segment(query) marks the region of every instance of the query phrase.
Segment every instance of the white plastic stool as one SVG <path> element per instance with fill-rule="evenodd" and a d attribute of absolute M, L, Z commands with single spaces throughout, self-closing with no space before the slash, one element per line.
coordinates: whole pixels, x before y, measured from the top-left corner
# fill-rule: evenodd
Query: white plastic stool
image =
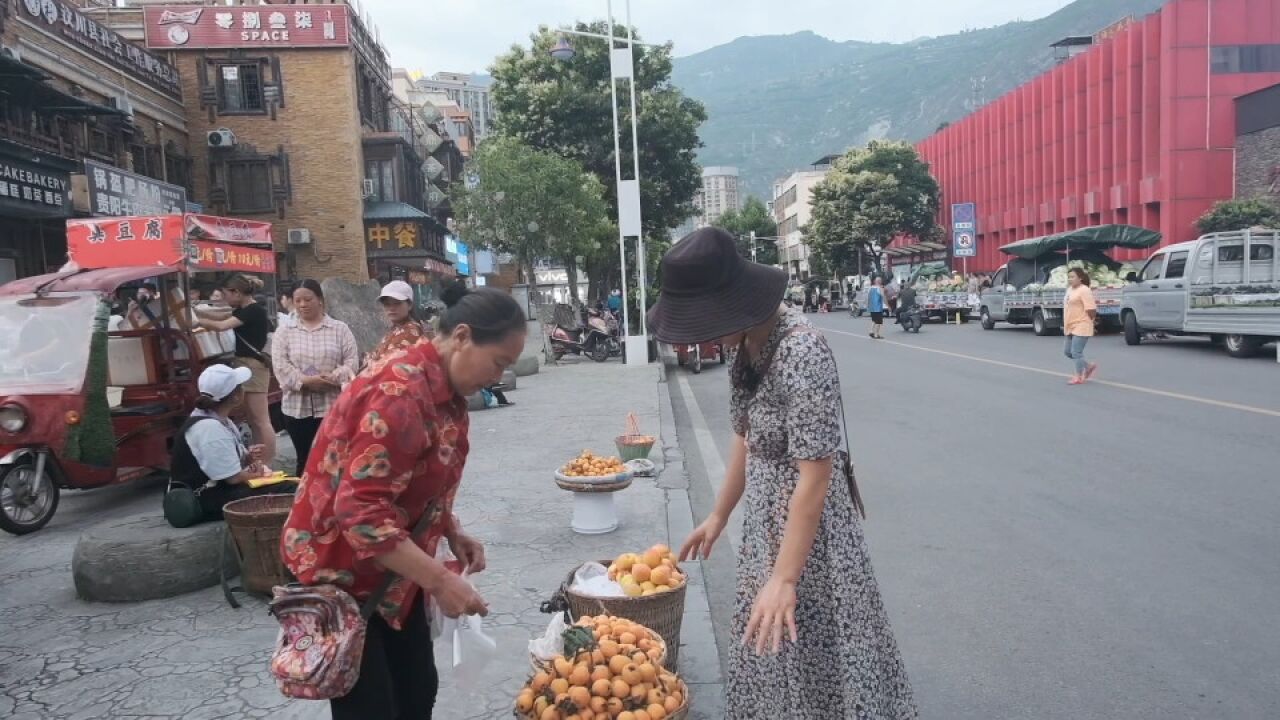
<path fill-rule="evenodd" d="M 605 534 L 617 530 L 619 523 L 613 494 L 630 486 L 631 478 L 627 476 L 623 480 L 607 483 L 582 483 L 556 478 L 560 488 L 573 493 L 573 514 L 570 528 L 578 534 L 591 535 Z"/>

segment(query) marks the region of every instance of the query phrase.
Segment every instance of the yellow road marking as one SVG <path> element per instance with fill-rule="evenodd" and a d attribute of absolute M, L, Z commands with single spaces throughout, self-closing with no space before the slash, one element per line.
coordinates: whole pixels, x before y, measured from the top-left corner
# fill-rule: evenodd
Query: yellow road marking
<path fill-rule="evenodd" d="M 1089 380 L 1090 384 L 1099 385 L 1151 395 L 1271 417 L 1280 418 L 1280 411 L 1259 407 L 1168 391 L 1136 385 L 1103 380 Z M 977 356 L 921 346 L 886 339 L 879 342 L 934 354 L 1066 379 L 1071 378 L 1070 374 Z M 872 339 L 855 333 L 818 326 L 822 332 L 834 333 L 867 340 Z"/>

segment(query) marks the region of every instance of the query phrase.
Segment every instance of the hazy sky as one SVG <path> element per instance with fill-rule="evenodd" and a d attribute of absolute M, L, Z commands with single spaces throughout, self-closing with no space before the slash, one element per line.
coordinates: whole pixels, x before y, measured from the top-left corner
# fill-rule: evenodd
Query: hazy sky
<path fill-rule="evenodd" d="M 890 2 L 863 0 L 632 0 L 632 19 L 646 40 L 656 42 L 674 41 L 676 56 L 692 54 L 742 36 L 780 34 L 811 30 L 835 40 L 900 41 L 1004 23 L 1016 19 L 1036 19 L 1067 5 L 1071 0 L 894 0 Z M 513 43 L 526 43 L 528 36 L 539 24 L 556 25 L 605 17 L 606 0 L 358 0 L 372 16 L 394 65 L 431 72 L 446 70 L 469 72 L 482 70 Z M 613 0 L 615 17 L 622 20 L 625 10 L 624 0 Z"/>

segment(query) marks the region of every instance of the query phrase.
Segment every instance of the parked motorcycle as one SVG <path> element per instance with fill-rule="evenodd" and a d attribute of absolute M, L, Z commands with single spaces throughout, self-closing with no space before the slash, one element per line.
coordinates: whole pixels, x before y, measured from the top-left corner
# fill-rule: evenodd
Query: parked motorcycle
<path fill-rule="evenodd" d="M 554 326 L 551 337 L 552 353 L 557 361 L 568 354 L 587 356 L 597 362 L 606 362 L 610 357 L 621 356 L 622 348 L 616 324 L 612 324 L 598 310 L 589 311 L 586 327 L 579 328 L 567 328 L 562 325 Z"/>
<path fill-rule="evenodd" d="M 909 308 L 900 309 L 897 315 L 897 324 L 903 328 L 904 332 L 910 332 L 919 333 L 924 323 L 924 315 L 920 305 L 913 305 Z"/>

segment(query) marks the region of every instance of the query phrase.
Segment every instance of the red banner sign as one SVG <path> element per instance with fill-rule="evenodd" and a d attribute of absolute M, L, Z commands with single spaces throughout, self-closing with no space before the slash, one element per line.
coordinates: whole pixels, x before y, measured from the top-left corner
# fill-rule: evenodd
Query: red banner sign
<path fill-rule="evenodd" d="M 348 7 L 344 4 L 321 5 L 173 6 L 144 6 L 144 17 L 146 43 L 149 48 L 180 49 L 288 47 L 346 47 L 350 42 Z"/>
<path fill-rule="evenodd" d="M 75 219 L 67 221 L 67 242 L 69 259 L 84 269 L 135 266 L 174 266 L 182 263 L 185 232 L 182 215 L 165 216 Z"/>
<path fill-rule="evenodd" d="M 188 260 L 192 271 L 234 271 L 275 274 L 275 255 L 272 250 L 229 244 L 196 240 L 191 243 L 191 251 Z"/>
<path fill-rule="evenodd" d="M 199 214 L 188 214 L 185 216 L 187 233 L 192 239 L 237 244 L 252 244 L 263 245 L 268 248 L 272 247 L 271 223 Z"/>

